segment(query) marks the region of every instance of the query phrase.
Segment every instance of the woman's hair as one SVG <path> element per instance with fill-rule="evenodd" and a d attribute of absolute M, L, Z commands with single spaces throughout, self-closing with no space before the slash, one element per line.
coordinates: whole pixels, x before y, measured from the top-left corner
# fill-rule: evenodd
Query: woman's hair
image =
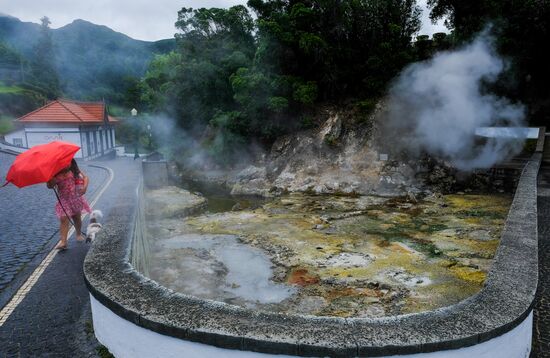
<path fill-rule="evenodd" d="M 73 174 L 76 179 L 79 176 L 80 172 L 80 170 L 75 159 L 72 159 L 71 164 L 69 168 L 69 169 Z"/>

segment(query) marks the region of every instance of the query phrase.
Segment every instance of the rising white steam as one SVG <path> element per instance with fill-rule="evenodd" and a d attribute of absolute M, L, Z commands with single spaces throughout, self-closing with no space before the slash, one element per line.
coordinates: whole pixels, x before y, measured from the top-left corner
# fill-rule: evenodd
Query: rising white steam
<path fill-rule="evenodd" d="M 522 141 L 515 139 L 495 138 L 483 140 L 475 136 L 475 128 L 493 126 L 516 127 L 523 125 L 525 115 L 523 105 L 512 104 L 509 100 L 486 93 L 484 89 L 487 84 L 493 83 L 505 68 L 505 62 L 496 54 L 491 37 L 485 31 L 471 43 L 456 51 L 440 53 L 430 60 L 414 64 L 405 69 L 391 88 L 387 109 L 386 128 L 392 131 L 394 139 L 399 141 L 410 152 L 417 153 L 424 151 L 431 155 L 447 161 L 455 167 L 462 170 L 489 167 L 521 150 Z"/>

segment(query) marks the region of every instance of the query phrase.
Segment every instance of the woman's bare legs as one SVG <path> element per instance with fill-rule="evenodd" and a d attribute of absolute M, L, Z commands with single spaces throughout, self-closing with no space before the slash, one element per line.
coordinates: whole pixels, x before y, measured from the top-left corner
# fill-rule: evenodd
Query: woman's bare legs
<path fill-rule="evenodd" d="M 67 239 L 69 228 L 69 222 L 68 217 L 62 217 L 60 220 L 60 237 L 61 237 L 60 241 L 56 247 L 58 249 L 63 249 L 67 248 Z"/>
<path fill-rule="evenodd" d="M 85 239 L 82 235 L 82 229 L 81 231 L 82 225 L 81 215 L 76 215 L 71 217 L 75 226 L 75 230 L 76 240 L 79 241 L 84 241 Z"/>

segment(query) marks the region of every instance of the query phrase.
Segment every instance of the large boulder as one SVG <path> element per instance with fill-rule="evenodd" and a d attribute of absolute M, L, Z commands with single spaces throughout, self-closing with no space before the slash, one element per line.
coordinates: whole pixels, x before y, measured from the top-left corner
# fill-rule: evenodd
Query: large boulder
<path fill-rule="evenodd" d="M 265 167 L 258 167 L 251 165 L 237 174 L 236 178 L 236 182 L 233 186 L 231 193 L 233 195 L 243 195 L 270 196 L 270 189 L 271 185 L 266 175 L 267 172 Z"/>
<path fill-rule="evenodd" d="M 194 214 L 206 208 L 207 202 L 205 198 L 178 187 L 172 186 L 168 186 L 152 190 L 147 190 L 145 194 L 146 202 L 146 213 L 148 217 L 159 218 L 169 218 L 182 217 Z"/>

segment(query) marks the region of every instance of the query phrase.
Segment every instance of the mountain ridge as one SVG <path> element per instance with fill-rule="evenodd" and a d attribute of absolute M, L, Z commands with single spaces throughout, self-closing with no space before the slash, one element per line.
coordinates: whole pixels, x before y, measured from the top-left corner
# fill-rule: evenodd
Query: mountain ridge
<path fill-rule="evenodd" d="M 154 41 L 136 40 L 123 33 L 115 31 L 104 25 L 98 25 L 83 19 L 75 19 L 74 21 L 59 28 L 50 30 L 56 58 L 56 67 L 63 89 L 64 96 L 82 100 L 98 100 L 104 98 L 109 99 L 113 102 L 120 102 L 126 89 L 125 87 L 131 79 L 137 79 L 143 76 L 152 58 L 157 54 L 163 54 L 169 52 L 175 48 L 175 39 L 169 39 Z M 40 25 L 35 23 L 22 21 L 10 15 L 2 14 L 0 18 L 0 40 L 18 52 L 29 61 L 33 58 L 33 50 L 40 34 Z"/>

